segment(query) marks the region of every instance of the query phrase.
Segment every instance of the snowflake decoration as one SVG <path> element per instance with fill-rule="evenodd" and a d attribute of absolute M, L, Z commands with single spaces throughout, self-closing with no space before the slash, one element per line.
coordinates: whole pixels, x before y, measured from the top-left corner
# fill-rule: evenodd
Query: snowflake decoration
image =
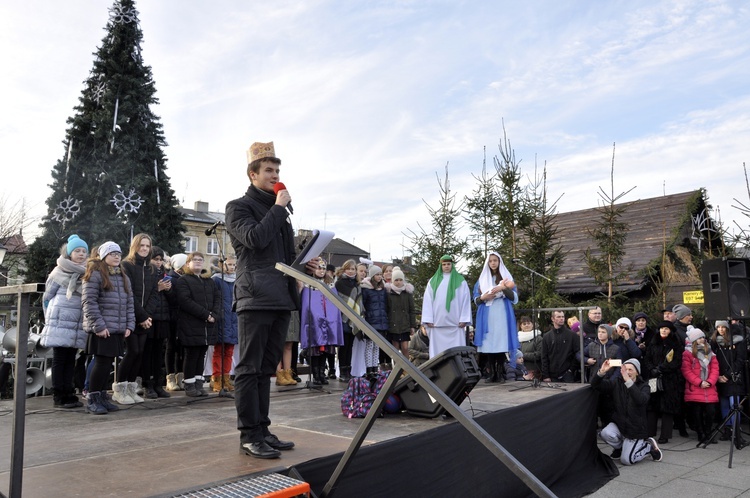
<path fill-rule="evenodd" d="M 69 196 L 61 201 L 60 201 L 52 216 L 53 220 L 64 223 L 70 221 L 75 218 L 80 211 L 80 201 L 71 197 L 73 196 Z"/>
<path fill-rule="evenodd" d="M 118 210 L 117 214 L 119 215 L 123 212 L 137 213 L 143 202 L 140 196 L 137 196 L 134 188 L 131 188 L 129 193 L 125 194 L 122 190 L 118 190 L 114 197 L 110 200 Z"/>
<path fill-rule="evenodd" d="M 136 21 L 137 12 L 134 7 L 127 9 L 124 8 L 123 5 L 118 3 L 118 4 L 113 5 L 113 7 L 109 9 L 110 20 L 113 24 L 117 24 L 121 23 L 126 24 Z"/>
<path fill-rule="evenodd" d="M 106 87 L 105 83 L 100 81 L 99 83 L 95 84 L 92 90 L 93 94 L 93 97 L 97 104 L 98 105 L 100 104 L 100 100 L 104 95 Z"/>
<path fill-rule="evenodd" d="M 692 233 L 691 238 L 698 242 L 698 250 L 700 251 L 705 232 L 712 233 L 716 233 L 715 229 L 712 225 L 711 220 L 705 208 L 702 212 L 692 217 Z"/>

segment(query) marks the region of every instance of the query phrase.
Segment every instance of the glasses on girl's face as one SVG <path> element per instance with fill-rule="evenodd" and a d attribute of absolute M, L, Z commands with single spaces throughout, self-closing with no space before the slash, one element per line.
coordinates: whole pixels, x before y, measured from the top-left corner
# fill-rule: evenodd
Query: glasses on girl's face
<path fill-rule="evenodd" d="M 191 260 L 192 262 L 197 263 L 203 263 L 204 261 L 204 260 L 199 258 L 195 258 Z"/>
<path fill-rule="evenodd" d="M 619 325 L 618 328 L 624 330 L 629 330 L 629 327 L 625 325 Z"/>

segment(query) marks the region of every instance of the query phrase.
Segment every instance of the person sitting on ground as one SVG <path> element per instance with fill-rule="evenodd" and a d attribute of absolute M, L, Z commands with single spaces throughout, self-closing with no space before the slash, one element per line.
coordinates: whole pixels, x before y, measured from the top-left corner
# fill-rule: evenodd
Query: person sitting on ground
<path fill-rule="evenodd" d="M 649 455 L 656 461 L 662 461 L 662 452 L 653 437 L 648 437 L 647 420 L 647 406 L 650 396 L 649 384 L 640 376 L 640 362 L 636 359 L 630 359 L 623 363 L 620 369 L 620 375 L 605 379 L 605 375 L 610 371 L 610 360 L 606 359 L 592 380 L 592 387 L 598 391 L 610 393 L 612 397 L 614 409 L 611 422 L 601 430 L 599 437 L 614 449 L 611 455 L 613 459 L 619 458 L 623 465 L 632 465 L 642 460 Z"/>

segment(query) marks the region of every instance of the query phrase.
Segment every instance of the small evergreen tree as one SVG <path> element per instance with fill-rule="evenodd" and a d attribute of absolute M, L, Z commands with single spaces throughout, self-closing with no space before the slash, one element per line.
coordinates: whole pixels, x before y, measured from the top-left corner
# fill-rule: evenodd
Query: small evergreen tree
<path fill-rule="evenodd" d="M 521 256 L 524 263 L 531 270 L 546 278 L 537 276 L 525 269 L 519 268 L 513 276 L 519 284 L 520 297 L 521 301 L 517 307 L 527 309 L 556 306 L 567 306 L 568 304 L 555 290 L 558 274 L 565 257 L 562 247 L 556 238 L 557 230 L 555 224 L 557 200 L 550 202 L 547 196 L 547 172 L 545 163 L 542 174 L 538 175 L 535 168 L 534 179 L 530 186 L 527 204 L 534 215 L 532 221 L 525 229 L 525 237 L 521 247 Z"/>
<path fill-rule="evenodd" d="M 488 176 L 485 157 L 480 176 L 472 175 L 477 182 L 476 188 L 470 196 L 465 197 L 463 205 L 464 218 L 470 231 L 467 246 L 466 256 L 469 263 L 467 273 L 472 280 L 477 278 L 481 270 L 482 265 L 489 251 L 493 249 L 496 242 L 499 238 L 500 228 L 497 218 L 497 214 L 499 210 L 499 199 L 496 182 L 497 178 L 495 174 Z"/>
<path fill-rule="evenodd" d="M 463 204 L 456 205 L 456 195 L 450 191 L 448 164 L 445 168 L 445 177 L 443 181 L 437 178 L 440 191 L 439 207 L 433 208 L 424 201 L 431 218 L 431 231 L 427 232 L 420 224 L 418 233 L 410 229 L 407 235 L 411 245 L 408 250 L 412 256 L 416 271 L 412 282 L 415 287 L 415 301 L 417 308 L 421 310 L 422 297 L 427 283 L 439 266 L 441 255 L 450 254 L 457 260 L 463 254 L 467 247 L 467 240 L 459 236 L 461 215 Z"/>
<path fill-rule="evenodd" d="M 626 208 L 622 206 L 616 206 L 615 203 L 634 189 L 635 187 L 614 196 L 614 169 L 615 147 L 613 143 L 613 152 L 611 168 L 611 193 L 606 193 L 600 186 L 598 194 L 605 203 L 597 209 L 601 212 L 601 220 L 594 229 L 587 229 L 597 246 L 598 251 L 592 251 L 590 247 L 585 251 L 584 258 L 587 265 L 587 271 L 594 279 L 597 284 L 605 286 L 608 303 L 612 301 L 616 285 L 628 272 L 628 268 L 621 268 L 625 252 L 623 248 L 628 234 L 628 224 L 622 220 Z"/>
<path fill-rule="evenodd" d="M 150 107 L 158 103 L 151 68 L 144 64 L 141 52 L 142 33 L 133 0 L 115 0 L 106 27 L 106 35 L 95 55 L 94 63 L 73 116 L 68 119 L 63 156 L 53 168 L 52 194 L 47 200 L 48 211 L 41 224 L 43 232 L 30 247 L 27 281 L 43 281 L 55 263 L 58 248 L 72 232 L 87 240 L 91 247 L 107 240 L 114 240 L 126 250 L 133 233 L 148 232 L 154 239 L 154 243 L 171 253 L 182 251 L 183 218 L 166 172 L 165 141 L 161 123 Z"/>
<path fill-rule="evenodd" d="M 503 125 L 503 140 L 499 145 L 500 158 L 495 157 L 494 161 L 498 182 L 498 210 L 497 215 L 499 240 L 495 241 L 497 249 L 505 261 L 509 261 L 519 256 L 519 247 L 522 233 L 529 225 L 533 218 L 533 212 L 529 209 L 526 188 L 521 186 L 521 175 L 520 161 L 516 161 L 516 157 Z"/>

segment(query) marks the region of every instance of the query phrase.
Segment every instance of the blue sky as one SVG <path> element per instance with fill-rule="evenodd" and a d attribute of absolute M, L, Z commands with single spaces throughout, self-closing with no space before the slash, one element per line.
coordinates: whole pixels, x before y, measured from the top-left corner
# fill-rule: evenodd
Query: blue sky
<path fill-rule="evenodd" d="M 154 111 L 161 116 L 167 141 L 168 172 L 177 196 L 188 208 L 201 199 L 217 211 L 246 188 L 245 151 L 253 141 L 274 141 L 282 161 L 282 178 L 293 196 L 296 228 L 325 228 L 372 253 L 374 260 L 403 256 L 404 232 L 430 222 L 424 203 L 438 205 L 437 179 L 448 162 L 452 189 L 460 198 L 471 193 L 482 165 L 484 147 L 492 158 L 505 127 L 525 174 L 547 162 L 550 198 L 558 198 L 560 212 L 597 206 L 599 186 L 608 191 L 613 145 L 616 141 L 615 193 L 636 187 L 624 201 L 705 188 L 726 223 L 741 219 L 732 199 L 750 203 L 741 165 L 749 159 L 750 127 L 750 6 L 740 1 L 543 1 L 525 2 L 393 1 L 387 2 L 163 0 L 137 3 L 144 36 L 143 57 L 153 70 L 160 105 Z M 0 3 L 0 44 L 6 76 L 0 82 L 0 145 L 6 176 L 0 194 L 10 200 L 25 198 L 32 215 L 43 215 L 53 164 L 65 154 L 61 140 L 104 33 L 110 0 L 29 1 Z"/>

